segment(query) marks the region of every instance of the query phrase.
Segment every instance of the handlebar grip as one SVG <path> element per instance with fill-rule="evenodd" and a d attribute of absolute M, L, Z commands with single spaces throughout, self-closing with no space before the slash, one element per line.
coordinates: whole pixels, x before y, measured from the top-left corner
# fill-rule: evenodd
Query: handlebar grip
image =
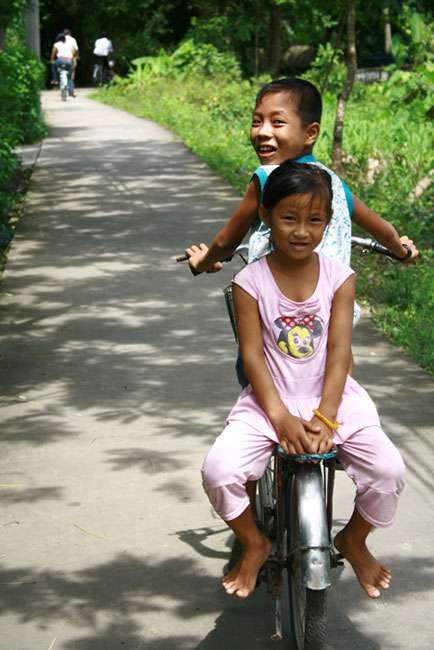
<path fill-rule="evenodd" d="M 392 257 L 394 257 L 394 255 L 384 246 L 375 241 L 373 241 L 371 245 L 371 250 L 377 253 L 385 255 Z"/>
<path fill-rule="evenodd" d="M 400 261 L 405 261 L 409 259 L 412 256 L 412 252 L 409 246 L 405 244 L 402 244 L 403 246 L 407 251 L 406 255 L 402 258 L 395 258 Z"/>
<path fill-rule="evenodd" d="M 384 255 L 394 259 L 398 261 L 403 262 L 410 258 L 412 254 L 411 249 L 405 244 L 402 245 L 406 250 L 406 255 L 403 257 L 399 257 L 395 255 L 391 252 L 385 247 L 377 242 L 372 242 L 371 249 L 376 252 Z"/>
<path fill-rule="evenodd" d="M 180 255 L 182 256 L 177 256 L 175 259 L 177 263 L 182 262 L 188 261 L 189 259 L 190 258 L 186 255 Z M 191 266 L 191 264 L 189 264 L 189 268 L 191 272 L 194 276 L 197 276 L 201 274 L 202 273 L 198 271 Z"/>

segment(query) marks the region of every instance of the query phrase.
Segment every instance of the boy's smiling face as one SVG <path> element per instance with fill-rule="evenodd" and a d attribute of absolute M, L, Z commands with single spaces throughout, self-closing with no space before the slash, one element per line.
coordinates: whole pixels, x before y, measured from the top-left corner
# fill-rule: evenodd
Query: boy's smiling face
<path fill-rule="evenodd" d="M 316 122 L 304 126 L 295 105 L 294 101 L 287 92 L 277 92 L 275 93 L 267 93 L 260 101 L 254 110 L 250 135 L 251 142 L 262 164 L 279 164 L 288 159 L 296 159 L 311 152 L 312 147 L 318 137 L 320 128 Z"/>

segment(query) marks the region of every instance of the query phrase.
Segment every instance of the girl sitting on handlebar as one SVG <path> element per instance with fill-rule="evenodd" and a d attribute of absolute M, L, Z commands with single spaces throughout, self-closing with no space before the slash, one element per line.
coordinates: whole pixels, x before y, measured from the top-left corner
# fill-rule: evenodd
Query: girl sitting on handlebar
<path fill-rule="evenodd" d="M 203 485 L 215 510 L 236 534 L 243 548 L 240 560 L 222 580 L 226 592 L 244 598 L 253 591 L 259 570 L 271 551 L 271 542 L 257 528 L 245 483 L 261 478 L 277 442 L 288 454 L 323 453 L 336 446 L 341 463 L 356 485 L 355 509 L 350 520 L 335 538 L 335 546 L 351 564 L 361 585 L 371 598 L 380 596 L 379 588 L 388 589 L 391 578 L 390 571 L 373 557 L 366 546 L 366 538 L 373 528 L 389 526 L 393 520 L 399 495 L 404 485 L 404 465 L 400 454 L 381 428 L 376 408 L 366 392 L 349 374 L 355 283 L 355 274 L 349 266 L 314 252 L 331 218 L 332 186 L 329 174 L 321 168 L 287 161 L 270 173 L 264 189 L 262 218 L 271 229 L 273 252 L 245 267 L 233 278 L 233 296 L 244 370 L 249 382 L 229 414 L 226 427 L 209 452 L 203 464 Z"/>

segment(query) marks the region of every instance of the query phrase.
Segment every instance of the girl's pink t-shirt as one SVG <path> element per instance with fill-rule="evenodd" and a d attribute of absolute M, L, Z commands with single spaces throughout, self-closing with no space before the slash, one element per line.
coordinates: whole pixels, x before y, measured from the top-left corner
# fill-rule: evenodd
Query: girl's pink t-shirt
<path fill-rule="evenodd" d="M 301 302 L 290 300 L 278 288 L 268 264 L 267 256 L 246 266 L 232 280 L 257 301 L 261 319 L 265 361 L 278 391 L 282 399 L 292 414 L 310 420 L 321 399 L 327 356 L 327 341 L 332 302 L 336 291 L 354 272 L 348 265 L 318 254 L 320 266 L 317 286 L 308 300 Z M 338 433 L 346 437 L 356 430 L 371 424 L 379 425 L 378 416 L 374 404 L 365 391 L 352 377 L 348 375 L 337 420 L 342 423 Z M 246 419 L 255 426 L 272 425 L 256 401 L 252 388 L 248 386 L 241 394 L 228 419 Z"/>

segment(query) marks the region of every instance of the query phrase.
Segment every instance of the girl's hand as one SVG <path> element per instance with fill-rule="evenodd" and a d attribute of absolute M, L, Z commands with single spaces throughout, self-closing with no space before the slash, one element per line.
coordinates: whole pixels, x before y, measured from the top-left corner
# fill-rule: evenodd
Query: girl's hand
<path fill-rule="evenodd" d="M 217 262 L 205 268 L 203 265 L 203 261 L 208 251 L 208 246 L 202 242 L 199 246 L 193 245 L 185 250 L 185 255 L 189 258 L 188 261 L 191 268 L 198 274 L 204 272 L 210 273 L 214 273 L 220 271 L 223 267 L 223 263 Z"/>
<path fill-rule="evenodd" d="M 314 447 L 312 439 L 320 434 L 320 427 L 313 423 L 291 415 L 287 410 L 283 410 L 277 416 L 273 417 L 272 422 L 278 436 L 279 440 L 281 446 L 288 455 L 310 453 L 314 453 Z"/>
<path fill-rule="evenodd" d="M 334 431 L 327 426 L 324 422 L 315 416 L 310 420 L 310 425 L 320 431 L 316 434 L 310 435 L 311 443 L 314 448 L 314 453 L 320 453 L 318 454 L 326 453 L 333 448 L 333 435 Z"/>
<path fill-rule="evenodd" d="M 403 262 L 405 265 L 409 265 L 414 263 L 419 255 L 419 252 L 417 248 L 414 244 L 413 241 L 406 236 L 401 236 L 400 239 L 400 243 L 408 247 L 411 251 L 412 255 L 408 259 Z"/>

